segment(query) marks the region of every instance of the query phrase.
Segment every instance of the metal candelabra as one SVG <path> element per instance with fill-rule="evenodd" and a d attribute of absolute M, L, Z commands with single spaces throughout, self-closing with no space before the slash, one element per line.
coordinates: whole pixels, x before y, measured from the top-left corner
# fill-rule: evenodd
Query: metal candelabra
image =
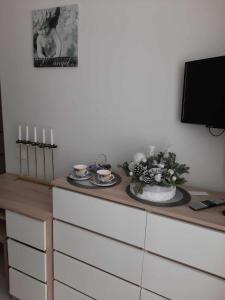
<path fill-rule="evenodd" d="M 28 177 L 32 177 L 30 175 L 30 151 L 34 150 L 34 155 L 35 177 L 37 182 L 38 180 L 38 155 L 37 151 L 39 147 L 42 151 L 43 159 L 42 157 L 43 165 L 43 176 L 44 182 L 47 182 L 46 167 L 46 153 L 47 151 L 51 151 L 51 161 L 52 175 L 52 179 L 56 178 L 55 177 L 55 172 L 54 155 L 54 151 L 58 146 L 54 144 L 49 144 L 45 143 L 35 142 L 24 140 L 17 140 L 16 142 L 19 146 L 19 158 L 20 172 L 20 176 L 23 177 L 23 169 L 22 152 L 23 148 L 26 149 L 26 171 L 25 175 Z"/>

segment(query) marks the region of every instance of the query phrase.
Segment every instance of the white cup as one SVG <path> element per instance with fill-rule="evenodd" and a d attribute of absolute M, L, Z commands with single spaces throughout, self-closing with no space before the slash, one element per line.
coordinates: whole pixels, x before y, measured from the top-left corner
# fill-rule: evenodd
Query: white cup
<path fill-rule="evenodd" d="M 102 182 L 107 182 L 111 180 L 112 178 L 112 174 L 110 170 L 102 169 L 103 170 L 99 170 L 97 171 L 98 179 Z"/>
<path fill-rule="evenodd" d="M 73 166 L 75 176 L 82 177 L 86 175 L 87 174 L 87 170 L 88 166 L 84 164 L 78 164 Z"/>

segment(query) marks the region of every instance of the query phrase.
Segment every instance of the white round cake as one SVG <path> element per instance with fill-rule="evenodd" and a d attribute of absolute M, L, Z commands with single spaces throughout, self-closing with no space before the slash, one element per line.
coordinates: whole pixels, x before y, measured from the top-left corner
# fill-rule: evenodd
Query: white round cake
<path fill-rule="evenodd" d="M 130 190 L 132 194 L 143 200 L 151 201 L 156 202 L 163 202 L 171 200 L 175 195 L 176 193 L 176 186 L 166 187 L 165 187 L 154 185 L 153 186 L 147 185 L 143 188 L 143 193 L 135 193 L 136 188 L 135 190 L 136 183 L 131 183 L 130 186 Z"/>

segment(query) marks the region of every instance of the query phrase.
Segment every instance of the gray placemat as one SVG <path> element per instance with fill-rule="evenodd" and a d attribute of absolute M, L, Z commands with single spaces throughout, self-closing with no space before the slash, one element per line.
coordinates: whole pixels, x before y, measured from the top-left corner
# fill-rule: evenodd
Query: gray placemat
<path fill-rule="evenodd" d="M 139 198 L 133 194 L 130 190 L 130 185 L 128 185 L 126 189 L 127 194 L 133 199 L 143 203 L 146 204 L 154 206 L 163 207 L 171 207 L 180 206 L 188 203 L 191 201 L 191 197 L 189 193 L 185 190 L 179 187 L 176 188 L 176 195 L 170 200 L 163 202 L 159 202 L 144 200 Z"/>

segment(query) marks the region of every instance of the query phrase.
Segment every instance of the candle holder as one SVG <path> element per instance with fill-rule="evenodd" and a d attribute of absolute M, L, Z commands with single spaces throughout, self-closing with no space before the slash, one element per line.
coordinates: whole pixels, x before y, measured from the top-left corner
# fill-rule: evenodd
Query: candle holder
<path fill-rule="evenodd" d="M 26 152 L 27 166 L 27 176 L 30 176 L 30 165 L 29 152 L 29 148 L 31 144 L 31 142 L 27 140 L 23 143 L 26 145 Z"/>
<path fill-rule="evenodd" d="M 27 140 L 17 140 L 16 143 L 19 144 L 19 152 L 20 168 L 20 175 L 22 175 L 22 145 L 25 145 L 26 147 L 26 159 L 27 163 L 26 161 L 27 169 L 27 176 L 31 175 L 30 174 L 29 157 L 29 147 L 31 144 L 31 142 Z"/>
<path fill-rule="evenodd" d="M 52 172 L 52 176 L 53 180 L 55 177 L 55 173 L 54 158 L 54 148 L 55 150 L 58 146 L 55 144 L 51 145 L 53 144 L 41 143 L 39 143 L 38 146 L 40 148 L 43 150 L 43 165 L 44 175 L 44 179 L 46 179 L 46 153 L 45 149 L 50 149 L 51 151 L 51 156 Z"/>
<path fill-rule="evenodd" d="M 56 178 L 55 177 L 54 155 L 54 149 L 58 148 L 59 147 L 55 144 L 50 144 L 38 142 L 23 140 L 17 140 L 16 142 L 19 146 L 19 151 L 20 171 L 20 177 L 27 180 L 32 181 L 33 181 L 48 185 L 50 184 L 48 180 L 47 182 L 46 169 L 46 150 L 50 150 L 51 152 L 51 161 L 52 175 L 52 179 Z M 42 149 L 43 155 L 43 159 L 42 157 L 43 163 L 43 175 L 44 181 L 38 179 L 38 159 L 37 150 L 38 148 Z M 35 174 L 35 178 L 30 177 L 30 161 L 29 150 L 31 146 L 34 150 L 34 156 Z M 22 146 L 26 147 L 26 160 L 27 172 L 26 176 L 23 176 L 22 155 Z"/>
<path fill-rule="evenodd" d="M 16 143 L 18 144 L 22 144 L 26 145 L 27 144 L 31 144 L 31 142 L 26 140 L 17 140 Z"/>
<path fill-rule="evenodd" d="M 58 146 L 55 144 L 51 145 L 53 144 L 48 144 L 47 147 L 52 150 L 51 151 L 52 167 L 52 174 L 53 180 L 55 178 L 55 174 L 54 159 L 54 148 L 55 150 Z"/>
<path fill-rule="evenodd" d="M 38 166 L 37 161 L 37 150 L 39 143 L 37 142 L 31 142 L 31 145 L 34 149 L 34 153 L 35 159 L 34 157 L 35 161 L 35 176 L 37 179 L 38 175 L 38 169 L 37 164 Z"/>
<path fill-rule="evenodd" d="M 43 170 L 44 180 L 46 180 L 46 154 L 45 149 L 47 148 L 47 144 L 45 143 L 38 143 L 38 147 L 42 149 L 43 153 Z"/>
<path fill-rule="evenodd" d="M 22 175 L 22 147 L 23 141 L 18 139 L 16 142 L 18 145 L 19 143 L 19 156 L 20 170 L 20 175 Z"/>

